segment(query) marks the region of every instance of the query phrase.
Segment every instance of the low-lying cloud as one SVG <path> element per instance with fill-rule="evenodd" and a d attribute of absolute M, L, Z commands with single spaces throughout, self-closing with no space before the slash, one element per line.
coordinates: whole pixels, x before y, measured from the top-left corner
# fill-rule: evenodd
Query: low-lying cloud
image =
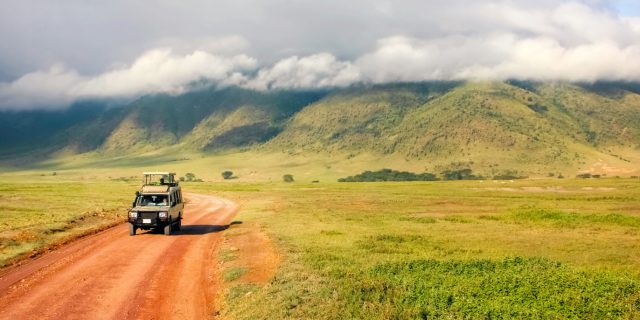
<path fill-rule="evenodd" d="M 130 61 L 107 67 L 95 74 L 83 73 L 70 61 L 25 74 L 13 80 L 0 82 L 0 109 L 62 108 L 77 100 L 91 98 L 131 98 L 150 93 L 180 93 L 190 89 L 193 83 L 202 81 L 261 90 L 342 87 L 357 83 L 380 83 L 401 81 L 452 80 L 501 80 L 505 79 L 578 81 L 617 80 L 640 81 L 640 18 L 615 14 L 607 1 L 541 1 L 535 5 L 525 1 L 472 1 L 460 0 L 449 6 L 439 3 L 416 4 L 411 1 L 397 2 L 375 1 L 370 13 L 380 19 L 406 13 L 406 26 L 391 18 L 392 28 L 384 33 L 372 25 L 370 33 L 382 35 L 366 43 L 367 34 L 352 39 L 358 52 L 348 52 L 337 47 L 310 52 L 293 48 L 282 48 L 277 59 L 256 49 L 263 41 L 236 34 L 219 37 L 165 37 L 152 43 L 159 47 L 148 49 Z M 411 12 L 412 6 L 439 11 L 437 15 L 426 12 L 421 16 Z M 277 36 L 296 39 L 297 32 Z M 421 25 L 431 31 L 421 32 L 414 28 Z M 345 12 L 352 12 L 352 8 L 344 7 Z M 312 29 L 307 37 L 316 35 Z"/>
<path fill-rule="evenodd" d="M 10 83 L 0 83 L 0 108 L 24 109 L 37 108 L 54 108 L 63 107 L 78 99 L 107 98 L 126 98 L 155 93 L 179 94 L 189 89 L 191 84 L 199 80 L 224 82 L 237 76 L 242 72 L 256 68 L 256 60 L 243 54 L 231 56 L 220 56 L 199 50 L 185 55 L 176 55 L 169 49 L 156 49 L 144 53 L 129 66 L 115 68 L 104 73 L 93 77 L 79 75 L 77 71 L 68 68 L 63 65 L 55 65 L 48 70 L 29 73 Z"/>

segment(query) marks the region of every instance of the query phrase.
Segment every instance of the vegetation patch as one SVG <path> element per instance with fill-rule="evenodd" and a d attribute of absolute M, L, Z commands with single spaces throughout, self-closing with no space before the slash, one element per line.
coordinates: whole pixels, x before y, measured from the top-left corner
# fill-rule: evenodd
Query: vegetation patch
<path fill-rule="evenodd" d="M 604 318 L 631 317 L 640 315 L 640 286 L 634 281 L 601 274 L 591 274 L 575 270 L 560 263 L 540 258 L 524 258 L 516 257 L 497 261 L 487 260 L 452 261 L 422 260 L 382 264 L 371 267 L 347 293 L 350 309 L 356 318 L 424 319 L 431 318 Z"/>
<path fill-rule="evenodd" d="M 503 172 L 498 174 L 493 177 L 493 180 L 509 180 L 524 179 L 528 178 L 528 176 L 520 173 L 516 170 L 507 170 Z"/>
<path fill-rule="evenodd" d="M 443 220 L 450 222 L 457 223 L 471 223 L 472 221 L 471 219 L 459 216 L 448 216 L 443 218 Z"/>
<path fill-rule="evenodd" d="M 383 234 L 381 235 L 371 236 L 366 238 L 366 240 L 362 240 L 357 242 L 359 248 L 371 253 L 386 254 L 409 254 L 419 248 L 423 248 L 430 244 L 429 240 L 422 236 L 416 235 L 394 234 Z"/>
<path fill-rule="evenodd" d="M 541 208 L 530 206 L 524 206 L 514 210 L 514 218 L 518 221 L 543 222 L 550 222 L 565 227 L 592 226 L 602 224 L 629 227 L 640 227 L 640 218 L 638 217 L 617 213 L 599 214 L 583 214 L 558 210 Z"/>
<path fill-rule="evenodd" d="M 402 221 L 406 221 L 416 223 L 427 224 L 436 223 L 437 221 L 438 220 L 432 217 L 408 216 L 410 217 L 401 217 L 400 220 Z"/>
<path fill-rule="evenodd" d="M 485 178 L 484 177 L 476 175 L 474 175 L 471 169 L 465 168 L 467 169 L 452 170 L 448 170 L 444 171 L 441 173 L 443 181 L 444 180 L 482 180 Z"/>
<path fill-rule="evenodd" d="M 220 262 L 227 262 L 235 260 L 238 258 L 237 250 L 234 250 L 230 248 L 226 247 L 225 247 L 221 249 L 220 248 L 219 257 Z"/>
<path fill-rule="evenodd" d="M 439 180 L 435 174 L 426 172 L 422 173 L 415 173 L 404 171 L 398 171 L 390 169 L 383 169 L 376 171 L 364 171 L 363 173 L 353 176 L 338 179 L 338 182 L 370 182 L 393 181 L 435 181 Z"/>
<path fill-rule="evenodd" d="M 335 230 L 321 230 L 320 233 L 324 235 L 330 236 L 343 235 L 343 233 L 339 231 Z"/>
<path fill-rule="evenodd" d="M 222 277 L 225 282 L 230 282 L 238 279 L 244 275 L 247 271 L 247 268 L 241 267 L 233 267 L 223 271 L 223 273 Z"/>

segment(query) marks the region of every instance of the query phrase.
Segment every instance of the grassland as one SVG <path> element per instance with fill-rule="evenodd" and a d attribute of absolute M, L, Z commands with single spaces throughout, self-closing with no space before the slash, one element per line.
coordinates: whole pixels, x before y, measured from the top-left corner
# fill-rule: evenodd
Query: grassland
<path fill-rule="evenodd" d="M 280 257 L 277 272 L 268 283 L 254 283 L 238 280 L 251 269 L 238 263 L 220 273 L 226 286 L 223 317 L 246 319 L 299 318 L 352 318 L 375 319 L 436 318 L 639 318 L 640 313 L 640 179 L 562 179 L 503 181 L 356 183 L 244 182 L 184 183 L 185 190 L 227 197 L 242 204 L 236 220 L 243 221 L 226 232 L 224 236 L 232 236 L 245 228 L 255 227 L 270 237 Z M 8 175 L 0 193 L 2 202 L 0 233 L 3 245 L 0 250 L 3 259 L 38 248 L 72 235 L 121 219 L 136 183 L 102 178 L 95 180 L 71 180 L 63 175 L 36 178 Z M 243 255 L 238 251 L 222 251 L 220 258 L 225 263 Z"/>
<path fill-rule="evenodd" d="M 236 200 L 244 205 L 238 218 L 246 225 L 257 225 L 273 238 L 283 259 L 274 280 L 265 285 L 230 282 L 226 293 L 227 305 L 223 313 L 230 318 L 256 319 L 279 318 L 354 318 L 373 319 L 438 318 L 638 318 L 640 314 L 640 180 L 610 179 L 583 181 L 571 179 L 506 182 L 479 181 L 467 182 L 316 184 L 239 184 L 193 185 L 198 191 L 219 194 Z"/>
<path fill-rule="evenodd" d="M 132 198 L 135 186 L 129 182 L 66 180 L 53 175 L 32 180 L 4 177 L 4 181 L 0 186 L 0 266 L 4 266 L 17 258 L 36 254 L 53 246 L 123 221 L 126 216 L 126 208 Z"/>

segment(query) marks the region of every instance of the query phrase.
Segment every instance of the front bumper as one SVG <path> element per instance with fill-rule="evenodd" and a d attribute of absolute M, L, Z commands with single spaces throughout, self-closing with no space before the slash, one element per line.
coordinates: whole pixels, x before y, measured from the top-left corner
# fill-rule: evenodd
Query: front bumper
<path fill-rule="evenodd" d="M 129 222 L 133 225 L 137 227 L 145 228 L 160 227 L 167 225 L 167 218 L 159 218 L 159 212 L 139 212 L 136 218 L 129 217 Z"/>

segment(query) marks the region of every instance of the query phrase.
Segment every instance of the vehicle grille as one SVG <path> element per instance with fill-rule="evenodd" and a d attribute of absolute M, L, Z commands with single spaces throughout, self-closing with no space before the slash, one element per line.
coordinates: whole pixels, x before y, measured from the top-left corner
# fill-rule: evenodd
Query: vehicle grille
<path fill-rule="evenodd" d="M 142 219 L 155 219 L 158 217 L 158 213 L 156 212 L 139 212 L 139 218 Z"/>

